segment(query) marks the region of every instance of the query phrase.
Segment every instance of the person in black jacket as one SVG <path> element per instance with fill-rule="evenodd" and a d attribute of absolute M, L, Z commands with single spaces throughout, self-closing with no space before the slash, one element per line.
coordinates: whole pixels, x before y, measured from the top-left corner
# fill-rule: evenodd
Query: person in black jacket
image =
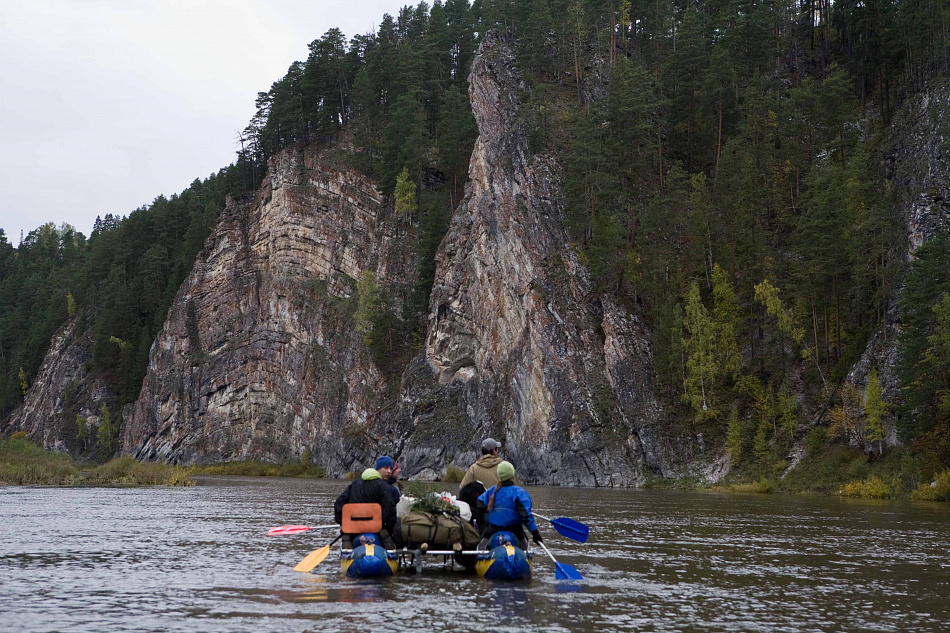
<path fill-rule="evenodd" d="M 335 522 L 342 524 L 343 505 L 350 503 L 378 503 L 382 510 L 382 529 L 380 536 L 383 546 L 390 550 L 396 546 L 391 536 L 396 533 L 396 504 L 393 494 L 393 487 L 386 481 L 391 474 L 391 462 L 390 465 L 377 468 L 368 468 L 362 472 L 361 478 L 352 482 L 335 501 L 334 508 Z M 344 548 L 352 548 L 351 539 L 344 537 Z M 383 457 L 377 460 L 378 465 Z"/>

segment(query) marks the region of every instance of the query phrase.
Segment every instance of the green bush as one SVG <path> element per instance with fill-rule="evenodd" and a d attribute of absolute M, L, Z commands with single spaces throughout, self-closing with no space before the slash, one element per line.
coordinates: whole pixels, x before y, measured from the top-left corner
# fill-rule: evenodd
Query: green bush
<path fill-rule="evenodd" d="M 810 429 L 806 435 L 804 443 L 806 452 L 808 456 L 812 457 L 820 453 L 825 446 L 827 441 L 827 432 L 825 428 L 817 426 Z"/>
<path fill-rule="evenodd" d="M 918 486 L 912 493 L 911 498 L 915 500 L 940 501 L 950 501 L 950 470 L 944 470 L 936 475 L 935 481 L 931 484 L 925 483 Z"/>
<path fill-rule="evenodd" d="M 47 451 L 25 439 L 25 433 L 17 432 L 8 440 L 0 439 L 0 482 L 19 485 L 62 485 L 74 483 L 79 479 L 79 470 L 75 463 L 65 454 Z"/>
<path fill-rule="evenodd" d="M 895 496 L 895 486 L 889 484 L 879 477 L 872 476 L 862 481 L 857 481 L 851 482 L 845 485 L 841 492 L 843 496 L 858 498 L 887 499 Z"/>
<path fill-rule="evenodd" d="M 453 464 L 447 464 L 445 474 L 442 478 L 442 482 L 453 483 L 457 483 L 461 482 L 465 475 L 465 471 Z"/>
<path fill-rule="evenodd" d="M 854 480 L 862 480 L 868 477 L 870 468 L 867 457 L 862 454 L 862 455 L 852 460 L 848 466 L 848 476 Z"/>
<path fill-rule="evenodd" d="M 764 477 L 758 480 L 758 481 L 746 484 L 736 484 L 731 487 L 731 490 L 735 492 L 741 492 L 765 494 L 770 494 L 774 489 L 774 483 L 768 479 Z"/>
<path fill-rule="evenodd" d="M 140 462 L 129 456 L 122 456 L 114 459 L 91 470 L 84 474 L 83 483 L 105 485 L 147 485 L 190 486 L 195 484 L 185 468 L 164 463 Z"/>
<path fill-rule="evenodd" d="M 191 467 L 190 474 L 205 475 L 254 476 L 302 477 L 313 478 L 321 478 L 326 476 L 326 469 L 314 464 L 302 461 L 283 464 L 276 464 L 257 461 L 243 461 L 227 462 Z"/>

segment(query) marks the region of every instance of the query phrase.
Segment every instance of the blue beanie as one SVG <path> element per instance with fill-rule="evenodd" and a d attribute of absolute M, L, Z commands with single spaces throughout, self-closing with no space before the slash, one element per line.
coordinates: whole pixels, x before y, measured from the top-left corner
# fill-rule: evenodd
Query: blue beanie
<path fill-rule="evenodd" d="M 375 469 L 386 468 L 392 468 L 395 462 L 391 457 L 387 456 L 380 456 L 375 463 Z"/>

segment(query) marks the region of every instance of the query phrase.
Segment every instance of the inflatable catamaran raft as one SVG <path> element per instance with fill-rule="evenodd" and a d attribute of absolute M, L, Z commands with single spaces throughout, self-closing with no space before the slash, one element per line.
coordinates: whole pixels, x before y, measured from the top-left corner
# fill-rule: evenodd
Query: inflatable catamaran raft
<path fill-rule="evenodd" d="M 352 536 L 352 547 L 342 547 L 340 553 L 341 568 L 349 577 L 377 577 L 394 575 L 400 568 L 422 573 L 426 559 L 436 562 L 447 570 L 457 565 L 468 571 L 474 570 L 479 576 L 502 580 L 515 580 L 530 577 L 532 554 L 520 548 L 514 534 L 507 532 L 496 533 L 490 540 L 480 544 L 477 532 L 467 519 L 471 516 L 467 505 L 452 498 L 446 498 L 457 505 L 464 504 L 459 514 L 404 511 L 400 514 L 401 540 L 407 546 L 387 550 L 382 544 L 379 534 L 382 528 L 381 511 L 377 504 L 348 504 L 343 507 L 342 533 Z"/>
<path fill-rule="evenodd" d="M 481 542 L 475 529 L 469 522 L 470 509 L 451 495 L 446 495 L 446 500 L 461 509 L 458 513 L 409 511 L 410 498 L 399 512 L 401 540 L 406 546 L 388 549 L 383 546 L 381 507 L 377 504 L 348 504 L 343 507 L 341 534 L 329 544 L 312 552 L 295 567 L 296 571 L 309 572 L 325 559 L 331 546 L 339 540 L 346 539 L 340 550 L 341 569 L 348 577 L 367 578 L 392 576 L 402 570 L 423 571 L 426 563 L 436 562 L 442 569 L 453 569 L 457 565 L 482 577 L 497 580 L 517 580 L 531 577 L 533 553 L 522 547 L 513 532 L 499 531 Z M 581 543 L 586 542 L 588 535 L 587 525 L 566 518 L 552 519 L 535 515 L 550 522 L 559 534 Z M 572 566 L 558 562 L 542 542 L 542 548 L 555 564 L 556 579 L 578 580 L 584 578 Z M 324 528 L 337 528 L 333 525 L 311 527 L 295 525 L 272 528 L 269 535 L 284 535 Z"/>

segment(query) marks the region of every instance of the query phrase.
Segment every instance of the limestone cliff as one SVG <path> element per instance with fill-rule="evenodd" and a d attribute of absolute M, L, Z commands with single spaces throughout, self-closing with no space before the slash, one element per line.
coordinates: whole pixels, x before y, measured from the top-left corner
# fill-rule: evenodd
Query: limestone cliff
<path fill-rule="evenodd" d="M 502 439 L 524 482 L 570 485 L 621 485 L 639 482 L 648 470 L 669 475 L 657 441 L 660 410 L 651 388 L 650 354 L 642 324 L 608 299 L 595 295 L 585 270 L 577 261 L 564 226 L 563 202 L 553 160 L 528 152 L 525 124 L 519 116 L 518 96 L 529 90 L 514 67 L 515 42 L 490 32 L 480 47 L 470 75 L 470 97 L 479 132 L 469 167 L 471 183 L 439 250 L 425 346 L 407 374 L 403 390 L 404 418 L 401 422 L 403 461 L 413 469 L 438 469 L 441 456 L 453 457 L 465 468 L 474 456 L 475 439 L 491 435 Z"/>
<path fill-rule="evenodd" d="M 352 320 L 355 281 L 367 270 L 398 298 L 416 270 L 411 239 L 399 238 L 389 209 L 370 181 L 349 168 L 334 165 L 331 156 L 314 151 L 289 150 L 272 158 L 265 182 L 253 201 L 229 206 L 176 297 L 165 324 L 152 348 L 148 371 L 138 400 L 127 408 L 121 438 L 122 450 L 139 458 L 191 462 L 249 459 L 276 460 L 294 458 L 309 446 L 316 461 L 341 474 L 360 455 L 352 450 L 375 414 L 376 400 L 384 382 Z"/>

